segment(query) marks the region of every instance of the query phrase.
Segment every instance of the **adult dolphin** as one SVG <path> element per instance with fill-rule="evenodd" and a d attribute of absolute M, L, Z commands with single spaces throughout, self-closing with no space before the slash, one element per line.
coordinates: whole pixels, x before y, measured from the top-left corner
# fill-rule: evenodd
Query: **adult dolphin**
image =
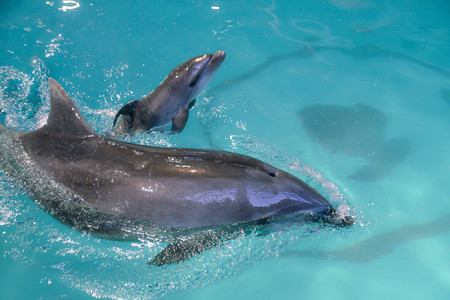
<path fill-rule="evenodd" d="M 130 144 L 100 136 L 88 124 L 65 91 L 54 79 L 50 78 L 50 112 L 45 126 L 32 132 L 20 133 L 0 124 L 0 167 L 3 173 L 14 179 L 32 198 L 57 219 L 78 230 L 113 239 L 133 239 L 144 236 L 159 241 L 170 242 L 169 246 L 153 259 L 151 263 L 159 265 L 181 261 L 212 247 L 220 242 L 252 227 L 275 221 L 311 219 L 344 226 L 352 223 L 352 219 L 341 219 L 326 199 L 299 179 L 259 160 L 247 156 L 226 152 L 176 148 L 162 148 Z"/>
<path fill-rule="evenodd" d="M 117 113 L 114 119 L 113 127 L 116 133 L 134 133 L 151 130 L 150 129 L 172 123 L 171 132 L 181 132 L 184 128 L 188 118 L 189 110 L 194 104 L 195 99 L 203 90 L 210 81 L 225 58 L 225 51 L 219 51 L 213 54 L 206 54 L 192 58 L 181 64 L 171 71 L 155 90 L 146 96 L 139 100 L 135 100 L 124 105 Z M 117 121 L 121 115 L 121 121 Z"/>

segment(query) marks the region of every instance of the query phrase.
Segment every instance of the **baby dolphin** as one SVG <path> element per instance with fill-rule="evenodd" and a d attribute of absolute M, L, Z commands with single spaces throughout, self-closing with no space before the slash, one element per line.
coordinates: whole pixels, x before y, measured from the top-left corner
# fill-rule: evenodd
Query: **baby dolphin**
<path fill-rule="evenodd" d="M 115 133 L 136 133 L 149 130 L 153 128 L 172 123 L 171 131 L 177 133 L 182 131 L 186 124 L 189 113 L 189 109 L 195 104 L 195 99 L 203 90 L 211 80 L 225 58 L 225 51 L 219 51 L 213 54 L 206 54 L 192 58 L 173 69 L 167 77 L 162 81 L 158 87 L 149 94 L 141 99 L 130 102 L 123 106 L 117 113 L 114 119 L 113 127 Z M 117 119 L 122 116 L 121 121 L 117 123 Z"/>
<path fill-rule="evenodd" d="M 165 148 L 137 145 L 119 141 L 99 135 L 86 121 L 65 91 L 54 79 L 50 78 L 50 111 L 46 124 L 37 130 L 25 133 L 18 132 L 0 124 L 0 170 L 12 179 L 27 192 L 29 196 L 60 221 L 78 230 L 109 239 L 133 240 L 143 238 L 158 242 L 168 242 L 169 246 L 152 260 L 152 264 L 160 265 L 182 261 L 252 228 L 270 223 L 295 222 L 310 220 L 346 227 L 354 222 L 350 219 L 341 218 L 329 202 L 316 191 L 299 179 L 262 161 L 243 155 L 228 152 L 177 148 Z"/>

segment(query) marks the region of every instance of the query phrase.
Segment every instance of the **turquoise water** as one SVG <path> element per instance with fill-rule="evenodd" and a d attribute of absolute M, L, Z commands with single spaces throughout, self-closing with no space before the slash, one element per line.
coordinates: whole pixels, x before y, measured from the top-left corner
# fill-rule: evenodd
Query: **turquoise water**
<path fill-rule="evenodd" d="M 356 224 L 350 229 L 321 228 L 315 225 L 282 228 L 267 235 L 239 237 L 178 265 L 151 268 L 145 263 L 165 246 L 147 241 L 123 242 L 104 240 L 81 234 L 61 224 L 43 211 L 3 174 L 0 178 L 0 299 L 146 299 L 447 299 L 450 294 L 450 25 L 448 1 L 386 1 L 352 0 L 304 1 L 0 1 L 0 119 L 8 126 L 24 132 L 42 126 L 49 109 L 47 80 L 50 75 L 61 83 L 91 125 L 101 133 L 109 132 L 116 111 L 125 103 L 147 94 L 179 63 L 197 55 L 223 50 L 227 52 L 227 58 L 206 90 L 197 100 L 184 131 L 177 135 L 158 133 L 126 138 L 132 142 L 150 145 L 228 150 L 257 157 L 298 176 L 326 196 L 338 209 L 355 214 Z"/>

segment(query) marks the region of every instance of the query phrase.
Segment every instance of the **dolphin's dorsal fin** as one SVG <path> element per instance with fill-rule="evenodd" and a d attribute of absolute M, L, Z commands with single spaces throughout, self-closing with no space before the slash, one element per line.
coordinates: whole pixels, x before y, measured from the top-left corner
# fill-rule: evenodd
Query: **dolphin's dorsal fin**
<path fill-rule="evenodd" d="M 49 78 L 50 98 L 50 112 L 48 116 L 47 123 L 43 129 L 48 133 L 56 135 L 79 136 L 99 136 L 89 124 L 88 124 L 75 105 L 72 100 L 60 85 L 53 78 Z"/>

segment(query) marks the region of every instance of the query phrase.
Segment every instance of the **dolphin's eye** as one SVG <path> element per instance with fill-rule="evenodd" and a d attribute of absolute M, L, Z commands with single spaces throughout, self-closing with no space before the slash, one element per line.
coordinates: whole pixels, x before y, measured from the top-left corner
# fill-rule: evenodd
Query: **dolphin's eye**
<path fill-rule="evenodd" d="M 272 170 L 270 170 L 266 172 L 268 173 L 267 174 L 273 177 L 276 177 L 276 172 Z"/>

